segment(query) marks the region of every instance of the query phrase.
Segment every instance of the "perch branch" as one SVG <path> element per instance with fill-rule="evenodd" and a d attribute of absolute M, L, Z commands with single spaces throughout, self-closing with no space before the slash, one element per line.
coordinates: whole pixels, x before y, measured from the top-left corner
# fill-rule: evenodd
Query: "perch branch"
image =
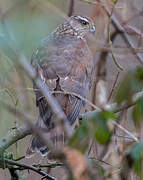
<path fill-rule="evenodd" d="M 19 140 L 22 139 L 28 135 L 32 134 L 31 133 L 29 127 L 26 125 L 24 125 L 18 128 L 13 128 L 8 132 L 6 136 L 3 136 L 0 140 L 0 147 L 4 149 L 6 149 L 13 144 Z"/>
<path fill-rule="evenodd" d="M 25 137 L 30 134 L 30 129 L 26 126 L 22 126 L 20 127 L 16 130 L 16 129 L 11 129 L 10 132 L 8 132 L 6 136 L 2 137 L 0 140 L 0 147 L 4 148 L 2 149 L 7 149 L 9 146 L 13 144 L 17 141 Z M 112 104 L 110 104 L 108 108 L 115 113 L 117 113 L 123 111 L 125 109 L 127 109 L 135 105 L 135 101 L 143 95 L 143 91 L 140 92 L 134 95 L 133 99 L 133 103 L 132 103 L 129 105 L 124 105 L 118 108 L 116 107 L 116 103 Z M 94 111 L 91 111 L 87 112 L 79 117 L 84 118 L 84 116 L 88 118 L 88 114 L 90 116 L 94 115 Z M 101 108 L 97 109 L 100 110 L 100 109 Z M 15 132 L 15 130 L 16 131 L 16 135 Z M 20 115 L 19 117 L 21 117 Z"/>
<path fill-rule="evenodd" d="M 33 119 L 24 113 L 18 110 L 17 111 L 17 116 L 27 124 L 29 128 L 29 132 L 30 131 L 39 139 L 51 150 L 52 149 L 54 149 L 53 145 L 49 137 L 46 134 L 46 138 L 44 135 L 41 128 L 40 130 L 38 126 L 37 128 L 37 125 L 33 123 L 34 121 Z M 2 102 L 1 102 L 5 108 L 6 109 L 11 113 L 15 115 L 15 108 L 13 108 L 13 107 L 6 104 Z M 9 144 L 7 141 L 7 145 L 6 147 L 10 146 L 8 145 L 12 143 L 14 138 L 15 138 L 15 133 L 12 138 L 11 136 L 10 142 L 9 140 Z M 24 137 L 29 134 L 24 133 L 28 131 L 27 130 L 26 128 L 24 132 L 23 130 L 23 137 Z M 20 132 L 20 136 L 22 136 L 21 130 Z M 17 134 L 18 135 L 19 135 L 18 131 Z M 4 147 L 4 142 L 3 145 Z"/>

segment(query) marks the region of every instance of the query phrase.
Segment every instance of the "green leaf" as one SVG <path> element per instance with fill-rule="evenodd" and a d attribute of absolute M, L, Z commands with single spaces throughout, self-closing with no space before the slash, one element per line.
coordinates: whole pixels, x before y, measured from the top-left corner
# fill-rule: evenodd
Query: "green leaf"
<path fill-rule="evenodd" d="M 112 120 L 116 120 L 117 119 L 117 115 L 115 113 L 108 111 L 103 111 L 100 113 L 102 117 L 103 118 L 107 120 L 112 119 Z"/>
<path fill-rule="evenodd" d="M 142 67 L 138 67 L 135 72 L 135 77 L 139 80 L 143 80 L 143 68 Z"/>
<path fill-rule="evenodd" d="M 74 180 L 74 178 L 72 177 L 68 177 L 68 180 Z"/>
<path fill-rule="evenodd" d="M 119 0 L 113 0 L 113 2 L 115 5 L 118 1 Z"/>
<path fill-rule="evenodd" d="M 77 128 L 74 134 L 70 140 L 69 142 L 69 146 L 70 146 L 77 149 L 81 152 L 84 153 L 88 147 L 90 141 L 89 138 L 89 127 L 87 123 L 85 121 L 82 125 Z"/>
<path fill-rule="evenodd" d="M 111 133 L 107 123 L 109 119 L 116 119 L 116 115 L 112 112 L 108 111 L 98 112 L 100 111 L 95 111 L 87 113 L 87 117 L 86 115 L 82 117 L 82 121 L 81 125 L 77 128 L 74 134 L 71 139 L 70 138 L 69 144 L 71 147 L 76 148 L 83 153 L 86 151 L 89 145 L 90 139 L 94 137 L 100 144 L 107 144 L 110 139 Z"/>
<path fill-rule="evenodd" d="M 141 125 L 143 114 L 143 96 L 139 98 L 136 102 L 136 104 L 133 109 L 132 114 L 133 119 L 135 126 L 139 127 Z"/>
<path fill-rule="evenodd" d="M 141 175 L 142 167 L 142 162 L 143 148 L 143 143 L 136 143 L 131 150 L 131 152 L 130 153 L 133 160 L 133 167 L 134 171 L 138 174 L 136 175 Z"/>
<path fill-rule="evenodd" d="M 132 96 L 143 88 L 143 68 L 138 67 L 135 71 L 131 71 L 127 73 L 126 74 L 124 78 L 120 84 L 116 93 L 116 97 L 115 97 L 118 104 L 120 104 L 124 101 L 127 101 L 128 103 L 132 102 Z"/>
<path fill-rule="evenodd" d="M 93 126 L 94 136 L 99 143 L 102 144 L 107 144 L 109 141 L 111 136 L 111 132 L 108 126 L 107 122 L 108 120 L 113 118 L 114 119 L 115 117 L 113 113 L 105 111 L 101 112 L 98 112 L 94 118 L 93 121 Z"/>

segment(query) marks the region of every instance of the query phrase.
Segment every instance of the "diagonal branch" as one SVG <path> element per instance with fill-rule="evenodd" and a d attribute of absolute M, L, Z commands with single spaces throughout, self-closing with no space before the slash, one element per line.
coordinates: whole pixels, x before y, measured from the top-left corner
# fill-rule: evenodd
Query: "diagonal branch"
<path fill-rule="evenodd" d="M 128 34 L 123 26 L 122 26 L 114 15 L 112 15 L 112 22 L 114 26 L 121 34 L 121 35 L 125 41 L 129 46 L 130 47 L 132 48 L 133 52 L 140 63 L 143 65 L 143 59 L 140 53 L 137 53 L 134 49 L 136 48 L 134 44 Z M 108 15 L 109 17 L 111 13 L 109 9 L 108 8 L 108 7 L 103 6 L 103 7 L 105 11 Z"/>
<path fill-rule="evenodd" d="M 17 116 L 27 124 L 28 130 L 25 126 L 25 128 L 22 128 L 23 132 L 22 134 L 22 131 L 17 131 L 17 138 L 15 137 L 15 133 L 11 133 L 11 135 L 14 135 L 10 137 L 12 138 L 9 138 L 9 144 L 7 140 L 6 145 L 4 144 L 3 140 L 0 140 L 1 141 L 3 142 L 3 147 L 1 148 L 5 147 L 5 149 L 13 143 L 15 142 L 13 141 L 17 142 L 14 140 L 20 140 L 18 139 L 23 138 L 31 133 L 32 133 L 46 145 L 44 146 L 46 146 L 51 150 L 53 150 L 54 149 L 53 144 L 51 141 L 50 137 L 46 135 L 46 137 L 43 133 L 42 129 L 39 129 L 39 127 L 37 127 L 37 125 L 33 123 L 34 120 L 30 117 L 24 113 L 18 110 L 17 111 Z M 13 108 L 13 107 L 6 104 L 2 102 L 1 102 L 3 106 L 4 107 L 11 113 L 15 115 L 15 108 Z M 8 134 L 7 137 L 9 137 Z M 1 147 L 1 143 L 0 145 Z"/>
<path fill-rule="evenodd" d="M 118 30 L 119 34 L 120 32 L 122 37 L 132 50 L 133 54 L 135 54 L 136 57 L 139 62 L 143 65 L 143 58 L 139 52 L 138 54 L 135 50 L 136 47 L 135 46 L 128 34 L 126 30 L 120 23 L 114 15 L 112 15 L 112 22 L 114 26 L 114 27 Z M 104 6 L 102 6 L 105 11 L 109 17 L 111 16 L 111 12 L 108 7 L 103 5 Z M 96 4 L 97 2 L 86 0 L 81 0 L 81 1 L 91 4 Z"/>
<path fill-rule="evenodd" d="M 0 140 L 0 146 L 2 149 L 6 149 L 13 144 L 19 140 L 22 139 L 28 135 L 32 134 L 31 133 L 29 127 L 26 125 L 22 125 L 24 126 L 20 126 L 19 128 L 14 128 L 10 130 L 7 134 L 8 135 L 3 136 Z"/>
<path fill-rule="evenodd" d="M 29 127 L 25 125 L 26 126 L 22 126 L 17 129 L 12 129 L 6 134 L 8 135 L 6 135 L 0 139 L 0 147 L 3 147 L 1 148 L 6 149 L 13 144 L 19 140 L 25 137 L 30 134 L 30 129 Z M 135 105 L 135 101 L 143 95 L 143 91 L 140 92 L 134 95 L 133 99 L 133 103 L 132 103 L 128 105 L 124 105 L 118 108 L 115 103 L 108 105 L 109 110 L 115 112 L 113 113 L 117 113 L 123 111 L 125 109 L 127 109 Z M 84 118 L 84 116 L 88 118 L 89 115 L 89 117 L 93 115 L 94 115 L 94 111 L 90 111 L 83 114 L 78 118 Z M 23 114 L 21 114 L 20 118 L 24 118 L 23 117 L 24 112 Z M 100 108 L 97 109 L 100 110 Z M 38 131 L 39 133 L 39 128 Z M 124 129 L 123 130 L 124 132 Z"/>
<path fill-rule="evenodd" d="M 24 55 L 21 54 L 18 58 L 20 63 L 24 69 L 28 74 L 31 79 L 33 79 L 38 88 L 39 88 L 45 97 L 54 114 L 56 115 L 55 125 L 59 127 L 64 130 L 67 137 L 69 137 L 73 134 L 72 129 L 69 124 L 67 120 L 67 119 L 66 115 L 65 115 L 56 99 L 54 98 L 51 92 L 47 86 L 37 75 L 35 71 L 28 61 L 27 60 Z"/>
<path fill-rule="evenodd" d="M 15 161 L 8 159 L 4 158 L 3 160 L 5 163 L 5 167 L 8 167 L 10 165 L 16 166 L 24 170 L 26 169 L 31 170 L 43 176 L 47 176 L 45 177 L 49 179 L 47 180 L 57 180 L 57 179 L 51 176 L 39 168 L 36 167 L 31 165 L 28 165 L 24 163 L 19 163 Z"/>

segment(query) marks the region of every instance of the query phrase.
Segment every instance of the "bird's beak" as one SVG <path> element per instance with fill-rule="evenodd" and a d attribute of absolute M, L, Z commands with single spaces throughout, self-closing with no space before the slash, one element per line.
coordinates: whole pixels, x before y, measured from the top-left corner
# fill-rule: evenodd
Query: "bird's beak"
<path fill-rule="evenodd" d="M 96 32 L 95 25 L 91 25 L 90 30 L 90 32 L 94 34 Z"/>

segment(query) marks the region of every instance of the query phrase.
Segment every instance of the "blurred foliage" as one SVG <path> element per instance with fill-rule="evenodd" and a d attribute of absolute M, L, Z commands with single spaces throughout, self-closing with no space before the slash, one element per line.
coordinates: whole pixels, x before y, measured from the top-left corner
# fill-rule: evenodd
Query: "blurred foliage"
<path fill-rule="evenodd" d="M 143 155 L 143 143 L 136 143 L 132 148 L 130 153 L 133 163 L 132 161 L 132 166 L 134 170 L 137 174 L 137 175 L 141 176 L 142 175 L 142 171 L 143 165 L 142 167 Z"/>
<path fill-rule="evenodd" d="M 120 85 L 117 91 L 116 98 L 117 103 L 120 104 L 123 102 L 125 102 L 127 104 L 132 104 L 133 102 L 133 97 L 135 94 L 136 93 L 142 91 L 143 87 L 143 68 L 141 67 L 137 67 L 136 69 L 127 73 L 124 78 L 120 84 Z M 133 109 L 132 115 L 135 126 L 140 126 L 143 114 L 143 96 L 142 96 L 138 99 L 137 99 L 136 103 Z"/>
<path fill-rule="evenodd" d="M 131 117 L 134 123 L 135 127 L 137 127 L 138 132 L 140 131 L 142 126 L 143 120 L 143 97 L 141 94 L 142 94 L 143 84 L 143 68 L 141 67 L 137 67 L 137 68 L 129 72 L 128 71 L 120 84 L 119 88 L 118 88 L 116 96 L 116 100 L 119 105 L 124 102 L 124 103 L 129 104 L 134 104 L 134 105 L 132 109 L 132 117 Z M 129 163 L 129 168 L 131 165 L 131 168 L 135 171 L 138 176 L 140 176 L 140 178 L 141 180 L 143 176 L 142 171 L 143 148 L 143 143 L 141 142 L 139 142 L 130 147 L 130 151 L 128 159 Z M 140 96 L 141 97 L 136 98 L 137 99 L 135 103 L 133 101 L 134 97 L 135 97 L 135 93 L 137 93 L 140 92 Z"/>
<path fill-rule="evenodd" d="M 111 131 L 108 125 L 108 120 L 111 119 L 116 119 L 116 115 L 113 113 L 108 111 L 104 111 L 100 112 L 96 111 L 93 114 L 92 112 L 92 116 L 86 118 L 85 116 L 82 120 L 82 121 L 81 125 L 76 129 L 76 131 L 71 139 L 69 143 L 69 145 L 81 151 L 81 152 L 85 152 L 89 146 L 90 144 L 90 139 L 92 138 L 96 140 L 97 140 L 98 143 L 103 144 L 103 145 L 108 143 L 110 139 L 111 133 Z"/>
<path fill-rule="evenodd" d="M 134 108 L 133 109 L 133 114 L 132 112 L 134 124 L 138 127 L 140 127 L 142 122 L 143 112 L 143 96 L 139 98 L 136 102 L 136 104 Z"/>
<path fill-rule="evenodd" d="M 120 104 L 124 101 L 128 101 L 126 102 L 131 103 L 132 101 L 133 96 L 132 98 L 132 96 L 136 93 L 142 90 L 143 86 L 143 69 L 142 67 L 138 67 L 138 68 L 135 69 L 137 70 L 131 71 L 127 73 L 126 74 L 122 82 L 121 82 L 116 94 L 116 100 L 118 104 Z"/>
<path fill-rule="evenodd" d="M 90 141 L 89 131 L 89 127 L 90 123 L 89 125 L 88 121 L 86 121 L 76 129 L 76 131 L 73 136 L 69 142 L 69 145 L 72 147 L 77 149 L 83 153 L 86 151 L 89 145 Z"/>
<path fill-rule="evenodd" d="M 104 168 L 102 168 L 104 167 L 100 165 L 97 161 L 93 160 L 91 161 L 91 165 L 95 170 L 96 168 L 96 172 L 97 171 L 99 175 L 104 176 L 106 172 Z"/>
<path fill-rule="evenodd" d="M 93 124 L 94 136 L 99 143 L 102 144 L 107 144 L 109 142 L 111 134 L 111 132 L 108 125 L 108 120 L 111 119 L 116 119 L 116 117 L 114 113 L 108 111 L 104 111 L 102 112 L 97 112 L 96 116 L 92 119 Z"/>

